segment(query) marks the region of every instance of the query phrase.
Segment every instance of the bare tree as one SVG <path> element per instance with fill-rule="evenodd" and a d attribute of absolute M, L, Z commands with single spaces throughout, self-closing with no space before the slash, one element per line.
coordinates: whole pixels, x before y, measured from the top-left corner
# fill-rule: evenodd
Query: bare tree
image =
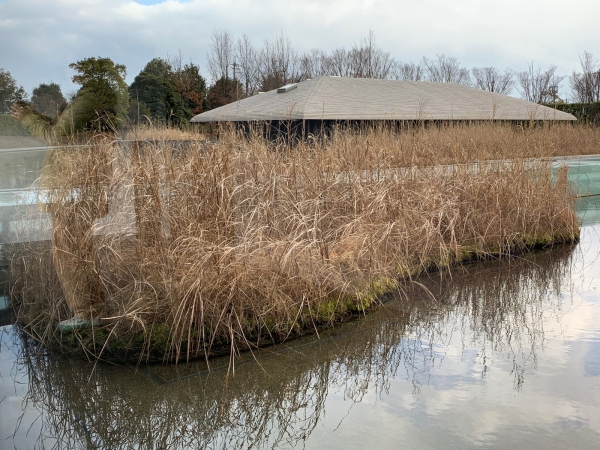
<path fill-rule="evenodd" d="M 256 50 L 253 46 L 248 36 L 244 34 L 242 37 L 237 40 L 235 47 L 235 66 L 237 73 L 233 75 L 239 80 L 243 87 L 244 91 L 244 97 L 248 97 L 253 95 L 257 92 L 259 87 L 258 82 L 259 66 L 258 55 Z"/>
<path fill-rule="evenodd" d="M 329 57 L 330 71 L 331 69 L 330 75 L 338 76 L 343 77 L 350 77 L 354 76 L 352 67 L 350 63 L 349 52 L 343 48 L 333 50 Z"/>
<path fill-rule="evenodd" d="M 297 51 L 293 48 L 289 39 L 282 34 L 272 41 L 264 40 L 264 47 L 260 53 L 259 60 L 259 74 L 261 90 L 265 91 L 275 89 L 289 83 L 296 82 L 300 79 L 299 60 Z"/>
<path fill-rule="evenodd" d="M 212 34 L 210 46 L 210 51 L 207 56 L 208 62 L 208 67 L 212 78 L 212 82 L 215 83 L 220 79 L 229 79 L 229 71 L 234 59 L 234 47 L 233 39 L 230 33 L 225 30 L 215 29 Z"/>
<path fill-rule="evenodd" d="M 517 84 L 517 89 L 523 99 L 537 103 L 546 103 L 554 101 L 557 97 L 557 92 L 558 86 L 565 77 L 556 75 L 557 66 L 553 65 L 549 66 L 544 72 L 539 64 L 536 68 L 532 61 L 528 66 L 528 70 L 516 74 Z"/>
<path fill-rule="evenodd" d="M 582 72 L 574 72 L 570 78 L 570 85 L 574 101 L 584 103 L 600 102 L 600 66 L 597 60 L 594 60 L 593 53 L 585 52 L 580 58 Z"/>
<path fill-rule="evenodd" d="M 493 67 L 484 67 L 480 68 L 476 67 L 471 70 L 473 77 L 473 83 L 474 87 L 496 93 L 508 95 L 512 90 L 514 86 L 514 72 L 508 68 L 502 73 L 497 69 Z"/>
<path fill-rule="evenodd" d="M 359 46 L 355 45 L 348 54 L 351 76 L 358 78 L 372 78 L 383 79 L 388 78 L 394 65 L 394 59 L 390 56 L 389 52 L 385 52 L 377 46 L 374 32 L 370 30 L 368 37 L 362 38 Z"/>
<path fill-rule="evenodd" d="M 443 55 L 436 55 L 437 59 L 430 60 L 424 56 L 422 63 L 425 69 L 425 76 L 428 81 L 435 82 L 451 83 L 467 85 L 471 85 L 469 70 L 462 67 L 457 59 L 453 57 L 448 57 L 442 54 Z"/>
<path fill-rule="evenodd" d="M 420 63 L 416 63 L 418 64 L 412 62 L 408 63 L 398 63 L 394 65 L 393 72 L 393 78 L 397 80 L 414 81 L 421 81 L 424 77 L 424 66 Z"/>
<path fill-rule="evenodd" d="M 323 50 L 317 49 L 313 49 L 301 56 L 299 61 L 300 67 L 300 76 L 302 80 L 315 78 L 321 76 L 325 76 L 333 74 L 333 67 L 332 60 Z"/>
<path fill-rule="evenodd" d="M 320 76 L 330 75 L 363 78 L 397 78 L 395 72 L 397 64 L 389 54 L 377 46 L 374 33 L 370 31 L 368 36 L 363 38 L 348 51 L 343 48 L 333 50 L 330 54 L 318 49 L 314 49 L 301 55 L 293 48 L 289 39 L 282 34 L 273 40 L 265 39 L 263 48 L 258 52 L 246 35 L 234 42 L 228 31 L 214 29 L 207 61 L 214 86 L 220 78 L 224 80 L 238 78 L 243 88 L 242 96 L 252 96 L 259 90 L 271 90 L 286 84 Z M 423 71 L 422 66 L 413 64 L 406 66 L 415 72 L 410 76 L 417 79 L 421 78 Z"/>

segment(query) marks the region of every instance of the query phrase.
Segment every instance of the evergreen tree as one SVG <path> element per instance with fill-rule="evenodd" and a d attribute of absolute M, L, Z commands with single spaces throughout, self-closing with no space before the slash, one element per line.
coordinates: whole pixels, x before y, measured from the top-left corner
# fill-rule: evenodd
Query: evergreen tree
<path fill-rule="evenodd" d="M 208 109 L 208 104 L 206 83 L 205 79 L 201 76 L 199 68 L 196 64 L 191 63 L 185 65 L 181 68 L 176 69 L 174 73 L 175 81 L 175 87 L 182 97 L 184 104 L 186 118 L 188 119 L 201 112 Z"/>
<path fill-rule="evenodd" d="M 72 114 L 75 120 L 75 129 L 88 129 L 95 128 L 104 130 L 111 129 L 124 125 L 129 103 L 129 96 L 127 86 L 124 80 L 126 69 L 124 65 L 116 64 L 109 58 L 98 58 L 92 57 L 70 64 L 69 67 L 75 70 L 78 74 L 72 77 L 72 81 L 81 86 L 72 104 Z"/>
<path fill-rule="evenodd" d="M 66 106 L 66 100 L 61 91 L 60 85 L 52 82 L 48 84 L 43 83 L 41 84 L 33 90 L 33 94 L 31 98 L 31 106 L 35 111 L 52 119 L 56 119 L 58 115 Z"/>
<path fill-rule="evenodd" d="M 226 78 L 221 78 L 208 90 L 208 97 L 210 108 L 216 108 L 243 98 L 242 96 L 243 92 L 243 87 L 239 81 Z"/>
<path fill-rule="evenodd" d="M 142 112 L 149 115 L 152 121 L 161 121 L 170 125 L 183 126 L 187 124 L 193 115 L 197 114 L 206 108 L 206 84 L 204 78 L 200 75 L 198 66 L 191 64 L 182 65 L 176 62 L 176 68 L 167 60 L 160 58 L 155 58 L 149 62 L 135 78 L 129 89 L 130 96 L 135 103 L 136 109 L 130 109 L 130 118 L 135 121 L 139 120 Z"/>
<path fill-rule="evenodd" d="M 129 88 L 130 97 L 136 102 L 141 110 L 146 112 L 153 121 L 162 121 L 169 122 L 173 110 L 177 109 L 178 103 L 174 97 L 175 92 L 171 77 L 172 70 L 170 64 L 165 60 L 161 58 L 155 58 L 147 63 L 143 70 L 137 75 Z M 129 117 L 135 121 L 140 118 L 133 117 Z M 177 111 L 174 115 L 178 115 Z"/>
<path fill-rule="evenodd" d="M 20 86 L 18 86 L 15 80 L 8 71 L 0 68 L 0 114 L 10 113 L 12 103 L 24 103 L 26 100 L 26 91 Z"/>

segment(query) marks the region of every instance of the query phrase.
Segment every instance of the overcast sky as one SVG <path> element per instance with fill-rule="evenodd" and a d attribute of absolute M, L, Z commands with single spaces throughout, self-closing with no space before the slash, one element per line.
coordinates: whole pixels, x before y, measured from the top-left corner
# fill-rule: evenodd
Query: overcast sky
<path fill-rule="evenodd" d="M 432 57 L 439 54 L 456 57 L 467 67 L 491 65 L 503 69 L 525 70 L 530 60 L 545 67 L 556 63 L 560 74 L 567 75 L 578 68 L 580 54 L 587 50 L 600 59 L 600 0 L 450 0 L 346 0 L 340 1 L 279 0 L 0 0 L 0 68 L 10 71 L 14 78 L 29 92 L 41 82 L 58 82 L 66 93 L 76 89 L 69 79 L 74 73 L 67 67 L 70 63 L 92 56 L 108 57 L 126 66 L 128 84 L 150 59 L 183 52 L 184 60 L 198 63 L 207 79 L 206 56 L 213 28 L 227 29 L 236 37 L 246 33 L 258 47 L 265 38 L 274 38 L 283 31 L 297 50 L 347 48 L 374 30 L 378 45 L 400 62 L 419 61 L 423 56 Z M 565 81 L 559 95 L 568 87 Z"/>

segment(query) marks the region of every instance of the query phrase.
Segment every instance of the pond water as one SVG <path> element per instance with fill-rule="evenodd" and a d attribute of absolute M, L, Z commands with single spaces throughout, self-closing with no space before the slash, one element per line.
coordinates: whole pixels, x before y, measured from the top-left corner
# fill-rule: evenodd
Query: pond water
<path fill-rule="evenodd" d="M 211 360 L 209 369 L 204 361 L 172 367 L 97 363 L 65 359 L 43 353 L 14 326 L 0 326 L 0 448 L 99 448 L 108 449 L 151 448 L 235 448 L 378 449 L 399 448 L 432 449 L 526 448 L 533 449 L 596 449 L 600 447 L 600 196 L 578 199 L 577 208 L 582 224 L 581 242 L 507 260 L 465 265 L 442 277 L 431 273 L 371 314 L 319 334 L 237 357 Z"/>

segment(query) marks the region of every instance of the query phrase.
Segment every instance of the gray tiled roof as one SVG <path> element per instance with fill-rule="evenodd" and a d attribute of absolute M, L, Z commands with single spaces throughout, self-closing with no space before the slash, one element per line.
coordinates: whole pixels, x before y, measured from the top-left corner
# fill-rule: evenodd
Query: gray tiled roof
<path fill-rule="evenodd" d="M 298 83 L 296 88 L 280 94 L 275 90 L 253 96 L 194 116 L 192 122 L 249 121 L 278 120 L 486 120 L 492 119 L 507 120 L 577 120 L 573 115 L 540 105 L 511 97 L 451 83 L 419 82 L 338 77 L 320 77 Z"/>

